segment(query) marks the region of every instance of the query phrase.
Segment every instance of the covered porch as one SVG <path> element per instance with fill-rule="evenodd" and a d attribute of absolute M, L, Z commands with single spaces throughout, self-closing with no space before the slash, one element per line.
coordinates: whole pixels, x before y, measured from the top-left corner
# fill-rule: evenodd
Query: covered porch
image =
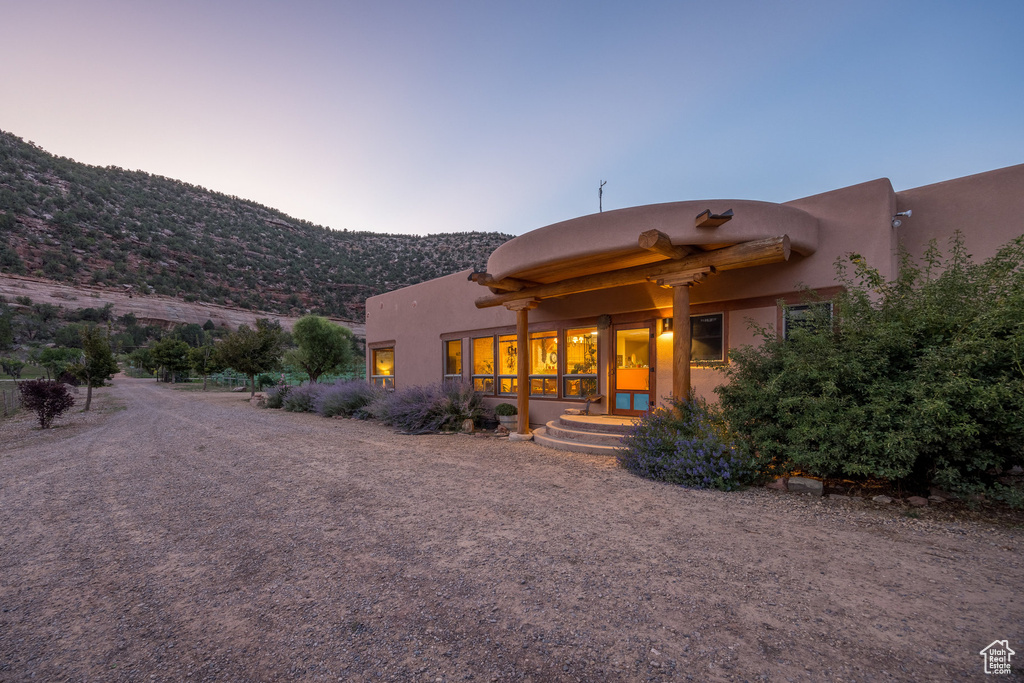
<path fill-rule="evenodd" d="M 721 272 L 787 262 L 794 247 L 789 232 L 796 232 L 801 253 L 811 253 L 816 245 L 817 223 L 806 214 L 793 210 L 780 217 L 777 205 L 741 202 L 751 210 L 736 230 L 727 227 L 737 214 L 731 208 L 718 214 L 710 209 L 689 214 L 689 220 L 679 220 L 688 203 L 642 207 L 642 216 L 634 209 L 589 216 L 545 228 L 512 240 L 495 251 L 488 263 L 488 273 L 473 273 L 469 278 L 489 291 L 475 301 L 476 308 L 504 307 L 516 313 L 516 337 L 518 349 L 529 349 L 530 312 L 549 299 L 562 299 L 577 294 L 648 283 L 672 290 L 672 311 L 665 324 L 671 331 L 671 395 L 688 396 L 691 386 L 691 341 L 690 334 L 691 288 Z M 516 359 L 518 423 L 513 438 L 530 438 L 530 354 L 521 352 Z M 608 362 L 602 394 L 610 407 L 622 406 L 630 370 L 624 355 L 613 351 L 607 354 Z M 633 415 L 651 407 L 637 402 Z M 775 229 L 778 234 L 764 236 L 766 229 Z"/>

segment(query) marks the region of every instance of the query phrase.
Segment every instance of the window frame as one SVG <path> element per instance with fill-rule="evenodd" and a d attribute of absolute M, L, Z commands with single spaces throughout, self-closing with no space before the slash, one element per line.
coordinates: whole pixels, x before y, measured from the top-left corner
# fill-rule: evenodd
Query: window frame
<path fill-rule="evenodd" d="M 601 336 L 596 325 L 577 326 L 563 327 L 560 331 L 561 338 L 565 349 L 560 360 L 560 373 L 559 396 L 564 400 L 586 401 L 588 396 L 599 395 L 601 391 L 600 374 L 600 340 Z M 568 373 L 569 353 L 569 333 L 575 331 L 589 331 L 594 331 L 594 373 Z M 579 381 L 581 389 L 580 395 L 570 394 L 566 389 L 567 383 L 571 381 Z M 594 392 L 587 394 L 582 393 L 582 388 L 588 380 L 593 380 Z"/>
<path fill-rule="evenodd" d="M 463 339 L 461 338 L 442 340 L 442 380 L 444 384 L 461 383 L 463 379 L 464 363 L 464 358 L 462 349 L 463 345 Z M 452 343 L 458 345 L 458 372 L 453 374 L 448 372 L 449 368 L 449 360 L 453 357 L 449 354 Z"/>
<path fill-rule="evenodd" d="M 370 348 L 370 380 L 373 385 L 381 387 L 388 391 L 395 391 L 396 354 L 394 344 Z M 377 357 L 378 353 L 385 352 L 391 352 L 391 370 L 390 374 L 377 374 L 378 364 Z"/>
<path fill-rule="evenodd" d="M 529 331 L 528 343 L 538 335 L 549 335 L 554 339 L 557 358 L 554 374 L 528 373 L 532 398 L 540 400 L 561 400 L 573 402 L 585 402 L 588 396 L 598 395 L 601 391 L 600 354 L 602 339 L 596 322 L 584 323 L 574 321 L 540 325 Z M 501 353 L 502 342 L 516 349 L 516 358 L 518 358 L 518 335 L 507 328 L 497 328 L 490 334 L 473 333 L 467 335 L 472 353 L 470 369 L 470 377 L 475 392 L 484 396 L 513 397 L 517 395 L 518 372 L 503 372 Z M 595 373 L 567 373 L 567 335 L 570 330 L 584 330 L 597 333 L 594 340 Z M 492 348 L 492 372 L 488 374 L 476 372 L 477 341 L 491 338 Z M 594 391 L 582 395 L 572 395 L 565 392 L 566 381 L 580 381 L 581 387 L 592 381 Z M 542 393 L 536 393 L 532 390 L 537 381 L 543 382 Z M 528 346 L 532 355 L 533 345 Z M 529 369 L 533 369 L 532 357 Z"/>
<path fill-rule="evenodd" d="M 822 302 L 816 302 L 796 304 L 787 304 L 783 306 L 782 315 L 782 339 L 787 341 L 790 337 L 790 328 L 797 329 L 801 328 L 808 329 L 812 327 L 807 319 L 808 318 L 794 317 L 790 314 L 796 312 L 802 313 L 809 312 L 816 307 L 828 310 L 828 321 L 830 325 L 834 319 L 834 307 L 832 301 L 826 301 Z M 802 319 L 806 321 L 804 324 L 796 324 Z"/>
<path fill-rule="evenodd" d="M 689 316 L 690 334 L 690 365 L 716 364 L 725 362 L 727 354 L 725 312 L 713 312 L 691 315 Z M 719 327 L 719 333 L 717 337 L 719 341 L 719 357 L 715 358 L 696 358 L 694 353 L 695 349 L 695 345 L 698 339 L 694 332 L 694 324 L 696 319 L 703 318 L 714 318 L 718 317 Z M 706 336 L 701 339 L 715 338 Z"/>

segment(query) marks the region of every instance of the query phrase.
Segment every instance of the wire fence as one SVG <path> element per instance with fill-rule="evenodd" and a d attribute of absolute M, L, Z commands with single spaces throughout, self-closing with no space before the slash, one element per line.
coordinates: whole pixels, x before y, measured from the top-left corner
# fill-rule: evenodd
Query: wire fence
<path fill-rule="evenodd" d="M 20 407 L 20 394 L 13 382 L 9 387 L 5 383 L 0 386 L 0 415 L 7 417 L 15 413 Z"/>

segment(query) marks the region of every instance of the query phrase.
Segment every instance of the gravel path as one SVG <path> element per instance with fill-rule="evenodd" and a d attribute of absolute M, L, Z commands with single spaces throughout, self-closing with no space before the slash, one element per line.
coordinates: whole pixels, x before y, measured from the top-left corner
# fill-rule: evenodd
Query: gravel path
<path fill-rule="evenodd" d="M 637 479 L 602 458 L 549 451 L 534 444 L 459 435 L 402 437 L 377 424 L 255 409 L 235 394 L 196 394 L 147 381 L 118 378 L 114 388 L 97 391 L 99 411 L 73 414 L 47 432 L 35 429 L 25 414 L 0 425 L 0 681 L 170 681 L 341 680 L 345 681 L 982 680 L 982 647 L 1006 638 L 1024 661 L 1024 530 L 916 518 L 849 502 L 818 501 L 760 490 L 731 494 L 687 490 Z"/>

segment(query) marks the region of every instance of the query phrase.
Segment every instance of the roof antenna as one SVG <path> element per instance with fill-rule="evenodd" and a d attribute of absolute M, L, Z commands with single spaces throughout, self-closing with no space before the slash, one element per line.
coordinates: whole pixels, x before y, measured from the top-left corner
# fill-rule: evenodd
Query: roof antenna
<path fill-rule="evenodd" d="M 607 181 L 601 180 L 599 187 L 599 212 L 603 212 L 603 188 Z"/>

